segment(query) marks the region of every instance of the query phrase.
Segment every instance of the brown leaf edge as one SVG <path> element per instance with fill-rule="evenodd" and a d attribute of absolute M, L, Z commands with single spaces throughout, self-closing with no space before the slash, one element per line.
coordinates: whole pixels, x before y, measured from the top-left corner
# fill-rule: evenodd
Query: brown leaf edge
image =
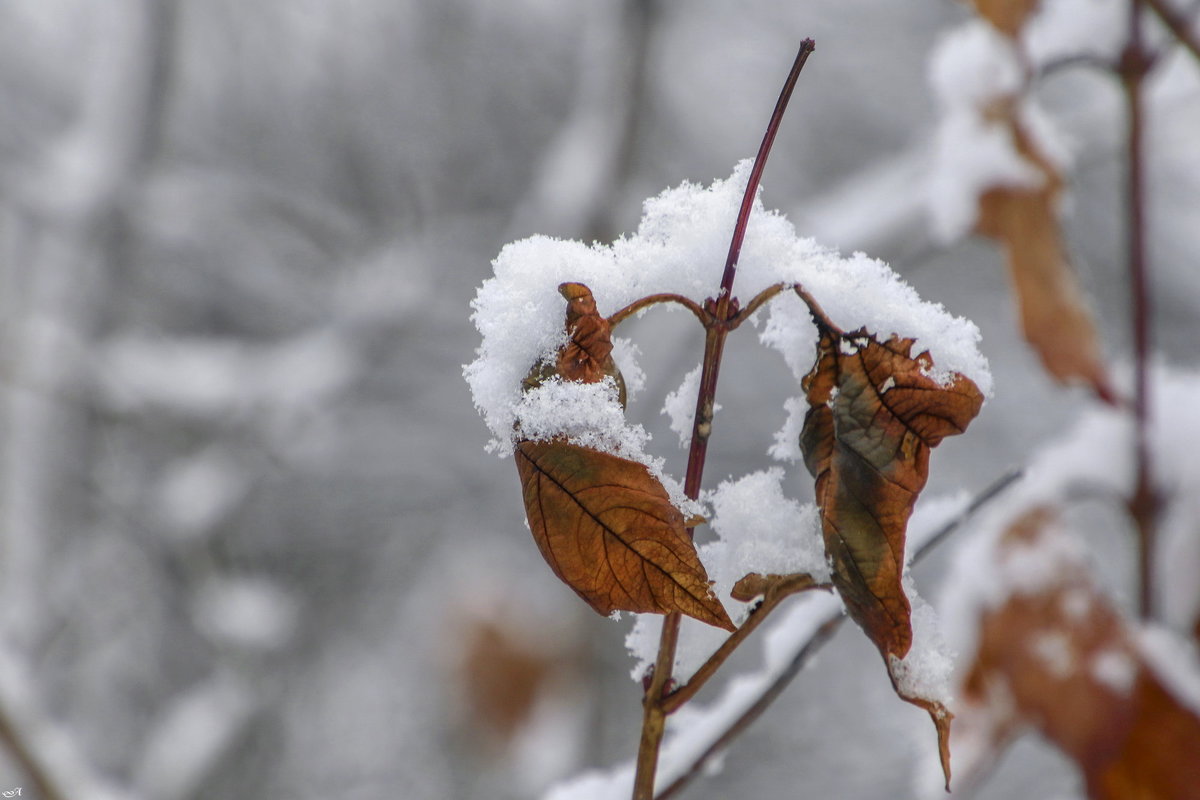
<path fill-rule="evenodd" d="M 569 340 L 555 355 L 553 360 L 535 364 L 522 383 L 523 390 L 527 391 L 539 385 L 554 374 L 566 381 L 576 381 L 584 383 L 597 383 L 610 376 L 618 388 L 618 398 L 622 408 L 626 408 L 627 398 L 626 384 L 612 357 L 611 325 L 607 319 L 599 314 L 593 294 L 585 284 L 565 281 L 557 288 L 567 303 L 564 326 Z"/>

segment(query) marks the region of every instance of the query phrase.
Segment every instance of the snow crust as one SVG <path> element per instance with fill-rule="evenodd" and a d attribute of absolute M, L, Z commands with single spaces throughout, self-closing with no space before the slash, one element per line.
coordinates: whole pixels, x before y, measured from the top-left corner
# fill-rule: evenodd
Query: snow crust
<path fill-rule="evenodd" d="M 686 374 L 678 388 L 666 396 L 661 413 L 669 418 L 671 430 L 678 436 L 681 448 L 687 448 L 690 444 L 695 410 L 703 364 L 699 364 Z M 713 403 L 714 414 L 721 409 L 720 404 Z"/>
<path fill-rule="evenodd" d="M 488 448 L 502 456 L 510 454 L 517 438 L 528 433 L 524 415 L 537 405 L 522 401 L 521 382 L 533 366 L 551 357 L 564 342 L 564 303 L 556 288 L 564 281 L 582 282 L 592 289 L 600 314 L 609 315 L 645 295 L 670 291 L 700 302 L 715 295 L 751 162 L 740 161 L 729 178 L 706 187 L 686 182 L 646 201 L 638 231 L 607 246 L 536 236 L 506 245 L 493 262 L 494 276 L 483 283 L 472 303 L 474 323 L 483 337 L 474 361 L 463 369 L 476 406 L 493 434 Z M 764 208 L 759 197 L 755 203 L 739 262 L 734 294 L 745 301 L 777 282 L 802 283 L 839 325 L 850 331 L 863 325 L 882 338 L 895 333 L 917 338 L 917 351 L 929 349 L 938 370 L 965 373 L 989 395 L 992 381 L 987 362 L 978 349 L 979 331 L 972 322 L 950 314 L 941 306 L 923 300 L 885 264 L 858 252 L 847 258 L 799 235 L 783 215 Z M 784 293 L 756 316 L 765 318 L 760 339 L 780 351 L 797 378 L 810 370 L 817 335 L 804 306 L 793 293 Z M 576 416 L 576 426 L 589 426 L 605 441 L 630 441 L 630 433 L 615 428 L 616 416 L 592 403 L 596 418 Z M 626 375 L 640 375 L 634 348 L 624 347 L 617 361 Z M 684 415 L 671 414 L 680 427 Z"/>

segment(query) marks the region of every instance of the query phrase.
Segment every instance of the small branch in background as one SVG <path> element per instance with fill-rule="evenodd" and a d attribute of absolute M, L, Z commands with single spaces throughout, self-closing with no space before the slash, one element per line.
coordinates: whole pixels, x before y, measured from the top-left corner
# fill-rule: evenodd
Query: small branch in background
<path fill-rule="evenodd" d="M 1143 0 L 1145 4 L 1160 20 L 1180 43 L 1189 50 L 1196 59 L 1200 61 L 1200 36 L 1195 32 L 1186 16 L 1173 10 L 1162 0 Z"/>
<path fill-rule="evenodd" d="M 796 82 L 809 54 L 816 48 L 812 39 L 804 39 L 800 47 L 770 119 L 747 184 L 717 296 L 706 303 L 706 310 L 715 316 L 717 324 L 707 327 L 702 369 L 684 486 L 685 495 L 694 500 L 699 496 L 715 404 L 716 386 L 725 338 L 731 328 L 726 324 L 736 317 L 738 309 L 732 293 L 738 257 L 765 164 Z M 632 795 L 634 800 L 652 800 L 662 738 L 665 728 L 666 711 L 664 701 L 670 687 L 681 618 L 679 613 L 671 613 L 664 618 L 658 654 L 644 697 L 644 715 Z"/>
<path fill-rule="evenodd" d="M 671 302 L 677 303 L 688 309 L 707 328 L 713 324 L 713 318 L 711 314 L 689 298 L 681 295 L 670 293 L 662 293 L 643 297 L 619 310 L 612 315 L 607 320 L 610 326 L 614 327 L 629 317 L 656 304 Z"/>
<path fill-rule="evenodd" d="M 1139 613 L 1144 618 L 1153 617 L 1153 593 L 1152 578 L 1155 543 L 1155 533 L 1159 503 L 1153 480 L 1149 443 L 1149 376 L 1151 303 L 1149 289 L 1145 210 L 1145 162 L 1144 143 L 1145 123 L 1143 89 L 1149 65 L 1142 33 L 1142 0 L 1130 0 L 1129 39 L 1121 58 L 1120 71 L 1127 107 L 1127 160 L 1128 166 L 1126 196 L 1127 228 L 1127 259 L 1131 289 L 1133 341 L 1134 350 L 1135 490 L 1129 501 L 1129 509 L 1138 530 L 1139 542 Z"/>
<path fill-rule="evenodd" d="M 127 790 L 116 786 L 96 772 L 66 728 L 52 720 L 39 701 L 39 692 L 27 669 L 7 652 L 0 651 L 0 741 L 28 778 L 39 800 L 135 800 L 136 796 Z"/>

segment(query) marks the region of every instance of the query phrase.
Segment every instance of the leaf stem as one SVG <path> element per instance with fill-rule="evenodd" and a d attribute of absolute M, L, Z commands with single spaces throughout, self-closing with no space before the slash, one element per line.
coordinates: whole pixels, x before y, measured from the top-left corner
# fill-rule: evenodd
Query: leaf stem
<path fill-rule="evenodd" d="M 705 310 L 715 318 L 715 324 L 706 325 L 705 349 L 684 487 L 685 494 L 692 499 L 699 498 L 714 409 L 716 386 L 725 338 L 731 328 L 728 324 L 737 317 L 738 309 L 732 293 L 737 262 L 756 194 L 771 147 L 800 72 L 816 44 L 810 39 L 804 39 L 800 47 L 771 117 L 748 181 L 734 231 L 717 297 L 706 302 Z M 665 699 L 669 689 L 679 634 L 680 613 L 671 613 L 664 618 L 656 663 L 643 699 L 644 713 L 633 788 L 632 800 L 652 800 L 659 754 L 666 716 Z"/>
<path fill-rule="evenodd" d="M 1127 106 L 1127 254 L 1131 293 L 1134 358 L 1134 404 L 1136 485 L 1128 505 L 1139 534 L 1139 613 L 1145 619 L 1153 615 L 1153 567 L 1156 521 L 1159 503 L 1155 492 L 1148 438 L 1150 329 L 1151 307 L 1148 286 L 1148 264 L 1146 242 L 1144 132 L 1145 122 L 1143 96 L 1144 80 L 1149 68 L 1142 32 L 1142 0 L 1130 0 L 1129 38 L 1121 58 L 1120 72 Z"/>
<path fill-rule="evenodd" d="M 736 267 L 758 186 L 765 169 L 767 159 L 800 73 L 808 58 L 815 48 L 815 42 L 811 39 L 804 39 L 801 44 L 791 70 L 780 94 L 764 135 L 752 169 L 739 213 L 721 281 L 718 302 L 728 302 L 732 297 L 732 288 Z"/>
<path fill-rule="evenodd" d="M 713 318 L 712 314 L 694 301 L 684 296 L 672 293 L 660 293 L 647 296 L 639 299 L 619 310 L 608 318 L 609 326 L 614 327 L 629 317 L 653 305 L 668 302 L 678 303 L 691 311 L 706 328 L 711 327 Z"/>
<path fill-rule="evenodd" d="M 746 638 L 764 622 L 768 615 L 786 599 L 802 590 L 793 588 L 780 591 L 769 590 L 740 627 L 724 641 L 721 645 L 701 666 L 684 685 L 670 692 L 663 700 L 663 707 L 667 714 L 672 713 L 694 697 L 715 674 L 733 652 L 743 643 Z M 803 589 L 820 589 L 831 590 L 833 585 L 809 582 Z"/>

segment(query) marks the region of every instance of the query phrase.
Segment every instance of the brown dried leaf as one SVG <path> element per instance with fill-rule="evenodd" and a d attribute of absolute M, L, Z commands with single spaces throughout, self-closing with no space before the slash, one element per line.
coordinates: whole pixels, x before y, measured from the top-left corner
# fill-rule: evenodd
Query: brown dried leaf
<path fill-rule="evenodd" d="M 1013 39 L 1018 35 L 1027 19 L 1039 4 L 1039 0 L 973 0 L 973 4 L 980 16 L 984 18 L 1000 31 Z"/>
<path fill-rule="evenodd" d="M 1002 243 L 1019 307 L 1023 334 L 1038 353 L 1047 371 L 1059 381 L 1083 380 L 1093 386 L 1103 399 L 1113 398 L 1102 359 L 1094 323 L 1062 241 L 1055 203 L 1063 181 L 1052 163 L 1038 151 L 1016 118 L 1014 103 L 1008 102 L 991 109 L 991 114 L 1010 127 L 1018 152 L 1041 173 L 1043 180 L 1039 187 L 1003 185 L 992 187 L 981 195 L 976 231 Z"/>
<path fill-rule="evenodd" d="M 863 330 L 846 334 L 822 323 L 817 363 L 802 383 L 810 407 L 799 439 L 806 465 L 816 480 L 816 499 L 820 510 L 826 551 L 833 563 L 833 580 L 851 615 L 886 656 L 905 657 L 911 645 L 910 606 L 901 586 L 906 527 L 918 494 L 927 480 L 929 451 L 946 436 L 961 433 L 982 407 L 983 396 L 971 380 L 957 374 L 947 387 L 927 376 L 932 364 L 927 352 L 911 358 L 913 340 L 894 337 L 882 344 Z"/>
<path fill-rule="evenodd" d="M 528 720 L 545 685 L 559 667 L 547 653 L 530 647 L 528 643 L 503 624 L 495 620 L 472 620 L 471 625 L 461 632 L 464 650 L 461 665 L 463 694 L 475 723 L 501 741 L 509 742 Z"/>
<path fill-rule="evenodd" d="M 686 528 L 686 521 L 661 484 L 644 465 L 601 452 L 560 441 L 524 442 L 517 445 L 516 457 L 529 524 L 541 553 L 556 574 L 602 616 L 616 610 L 659 613 L 679 612 L 726 630 L 736 629 L 713 591 Z"/>
<path fill-rule="evenodd" d="M 937 729 L 941 760 L 948 787 L 950 779 L 948 741 L 951 713 L 940 703 L 906 693 L 894 677 L 893 662 L 905 657 L 912 645 L 911 607 L 902 587 L 906 526 L 916 501 L 927 480 L 929 451 L 945 437 L 963 432 L 982 407 L 983 396 L 973 382 L 959 374 L 945 387 L 927 375 L 933 364 L 927 352 L 911 358 L 912 340 L 894 336 L 882 344 L 863 329 L 845 334 L 812 308 L 821 334 L 816 365 L 802 382 L 810 408 L 799 438 L 806 465 L 816 480 L 816 500 L 820 509 L 825 549 L 832 562 L 833 581 L 850 614 L 882 653 L 899 697 L 928 711 Z"/>
<path fill-rule="evenodd" d="M 1054 541 L 1062 536 L 1054 510 L 1038 507 L 1021 516 L 1003 536 L 996 549 L 996 563 L 1018 557 L 1022 563 L 1037 563 L 1049 578 L 1040 585 L 1012 593 L 1002 605 L 984 608 L 979 620 L 979 646 L 963 687 L 960 720 L 992 732 L 991 747 L 1001 747 L 1020 723 L 1032 725 L 1073 759 L 1085 776 L 1089 797 L 1106 800 L 1179 800 L 1195 796 L 1200 783 L 1200 718 L 1172 695 L 1138 649 L 1128 625 L 1096 587 L 1083 563 L 1051 561 L 1061 549 Z"/>
<path fill-rule="evenodd" d="M 607 319 L 599 314 L 591 291 L 585 284 L 568 282 L 559 285 L 559 292 L 568 301 L 565 320 L 569 341 L 557 354 L 553 364 L 545 363 L 536 365 L 523 382 L 523 389 L 528 390 L 538 385 L 552 375 L 559 375 L 564 380 L 595 384 L 610 376 L 616 382 L 622 407 L 626 406 L 626 388 L 623 378 L 612 357 L 611 327 Z"/>
<path fill-rule="evenodd" d="M 515 455 L 528 521 L 539 549 L 555 573 L 600 614 L 607 615 L 616 610 L 665 614 L 679 612 L 727 630 L 736 629 L 709 582 L 687 529 L 699 523 L 695 518 L 685 519 L 661 483 L 643 464 L 560 440 L 519 442 Z M 626 400 L 623 380 L 612 359 L 611 329 L 607 319 L 599 315 L 591 289 L 580 283 L 562 283 L 558 289 L 567 302 L 565 325 L 569 338 L 552 365 L 536 365 L 522 384 L 527 391 L 555 373 L 568 381 L 594 383 L 610 376 L 617 380 L 622 406 Z"/>

